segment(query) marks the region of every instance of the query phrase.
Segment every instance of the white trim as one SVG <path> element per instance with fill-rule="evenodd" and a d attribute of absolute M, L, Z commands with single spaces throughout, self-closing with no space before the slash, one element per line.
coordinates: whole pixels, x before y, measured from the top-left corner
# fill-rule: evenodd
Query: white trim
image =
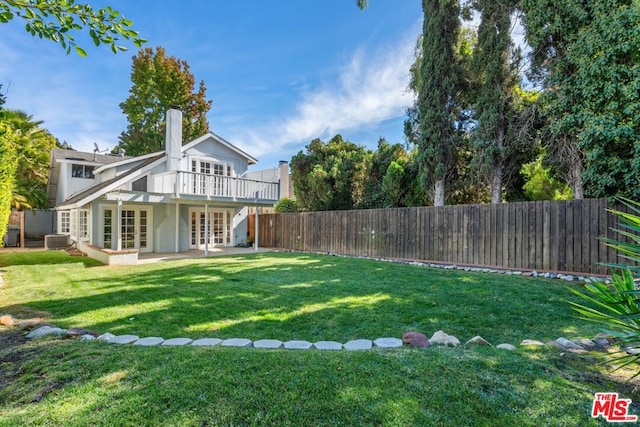
<path fill-rule="evenodd" d="M 104 171 L 113 167 L 117 167 L 123 165 L 134 162 L 147 159 L 164 153 L 164 151 L 155 152 L 143 155 L 134 157 L 130 157 L 120 161 L 107 164 L 104 164 L 99 167 L 95 169 L 94 173 L 100 173 Z"/>
<path fill-rule="evenodd" d="M 232 144 L 221 137 L 217 135 L 212 132 L 209 132 L 201 136 L 182 146 L 181 150 L 183 153 L 197 145 L 211 138 L 226 147 L 235 152 L 243 157 L 248 160 L 249 165 L 255 164 L 259 161 L 242 150 Z"/>

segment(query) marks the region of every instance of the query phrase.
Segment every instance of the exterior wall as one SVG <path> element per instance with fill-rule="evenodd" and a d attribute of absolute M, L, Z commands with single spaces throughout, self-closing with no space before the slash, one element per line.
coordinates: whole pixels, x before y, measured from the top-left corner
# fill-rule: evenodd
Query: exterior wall
<path fill-rule="evenodd" d="M 72 164 L 79 164 L 98 167 L 98 165 L 89 162 L 77 161 L 66 161 L 61 169 L 61 181 L 65 181 L 63 185 L 59 186 L 63 191 L 63 199 L 58 202 L 59 203 L 80 192 L 83 191 L 97 183 L 97 179 L 77 178 L 72 177 Z"/>
<path fill-rule="evenodd" d="M 230 164 L 237 177 L 245 173 L 248 167 L 248 162 L 244 157 L 238 156 L 240 155 L 211 138 L 200 143 L 183 153 L 186 156 L 181 159 L 180 165 L 180 169 L 184 171 L 191 171 L 190 159 L 193 157 L 201 157 L 210 158 L 225 163 Z"/>

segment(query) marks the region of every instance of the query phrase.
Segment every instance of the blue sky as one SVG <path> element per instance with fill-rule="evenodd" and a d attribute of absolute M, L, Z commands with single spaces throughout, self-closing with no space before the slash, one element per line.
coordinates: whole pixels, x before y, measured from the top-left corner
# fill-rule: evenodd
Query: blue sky
<path fill-rule="evenodd" d="M 272 167 L 280 160 L 288 160 L 314 138 L 329 139 L 338 132 L 348 140 L 374 149 L 380 136 L 393 143 L 404 143 L 403 128 L 405 109 L 414 101 L 407 89 L 416 40 L 421 31 L 422 17 L 420 2 L 416 0 L 372 0 L 368 9 L 360 11 L 353 0 L 257 0 L 113 1 L 91 3 L 95 8 L 107 4 L 122 12 L 148 42 L 149 47 L 163 46 L 169 54 L 187 61 L 197 81 L 204 80 L 213 105 L 208 117 L 211 130 L 259 159 L 258 168 Z M 92 151 L 94 141 L 103 149 L 114 148 L 127 121 L 118 105 L 128 96 L 132 58 L 136 51 L 134 45 L 128 45 L 131 50 L 114 55 L 107 47 L 96 47 L 84 36 L 76 36 L 89 55 L 86 59 L 67 54 L 55 43 L 30 36 L 19 21 L 0 25 L 0 80 L 7 95 L 6 108 L 22 109 L 44 123 L 53 135 L 82 151 Z"/>

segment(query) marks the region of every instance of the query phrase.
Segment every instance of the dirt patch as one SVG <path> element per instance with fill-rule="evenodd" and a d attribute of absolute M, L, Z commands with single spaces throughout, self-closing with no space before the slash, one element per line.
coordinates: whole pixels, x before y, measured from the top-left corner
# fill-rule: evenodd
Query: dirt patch
<path fill-rule="evenodd" d="M 19 377 L 21 369 L 23 363 L 37 356 L 37 349 L 26 346 L 28 340 L 25 333 L 17 329 L 4 328 L 0 328 L 0 368 L 0 389 L 4 388 L 15 379 Z"/>

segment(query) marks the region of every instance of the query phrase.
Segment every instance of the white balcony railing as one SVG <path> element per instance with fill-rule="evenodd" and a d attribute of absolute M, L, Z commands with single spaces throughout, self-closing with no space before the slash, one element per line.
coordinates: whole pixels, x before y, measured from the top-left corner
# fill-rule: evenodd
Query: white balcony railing
<path fill-rule="evenodd" d="M 154 175 L 152 192 L 168 194 L 204 196 L 210 198 L 227 198 L 232 200 L 245 199 L 252 200 L 256 199 L 276 202 L 279 198 L 279 183 L 226 176 L 204 174 L 188 172 L 172 172 Z"/>

